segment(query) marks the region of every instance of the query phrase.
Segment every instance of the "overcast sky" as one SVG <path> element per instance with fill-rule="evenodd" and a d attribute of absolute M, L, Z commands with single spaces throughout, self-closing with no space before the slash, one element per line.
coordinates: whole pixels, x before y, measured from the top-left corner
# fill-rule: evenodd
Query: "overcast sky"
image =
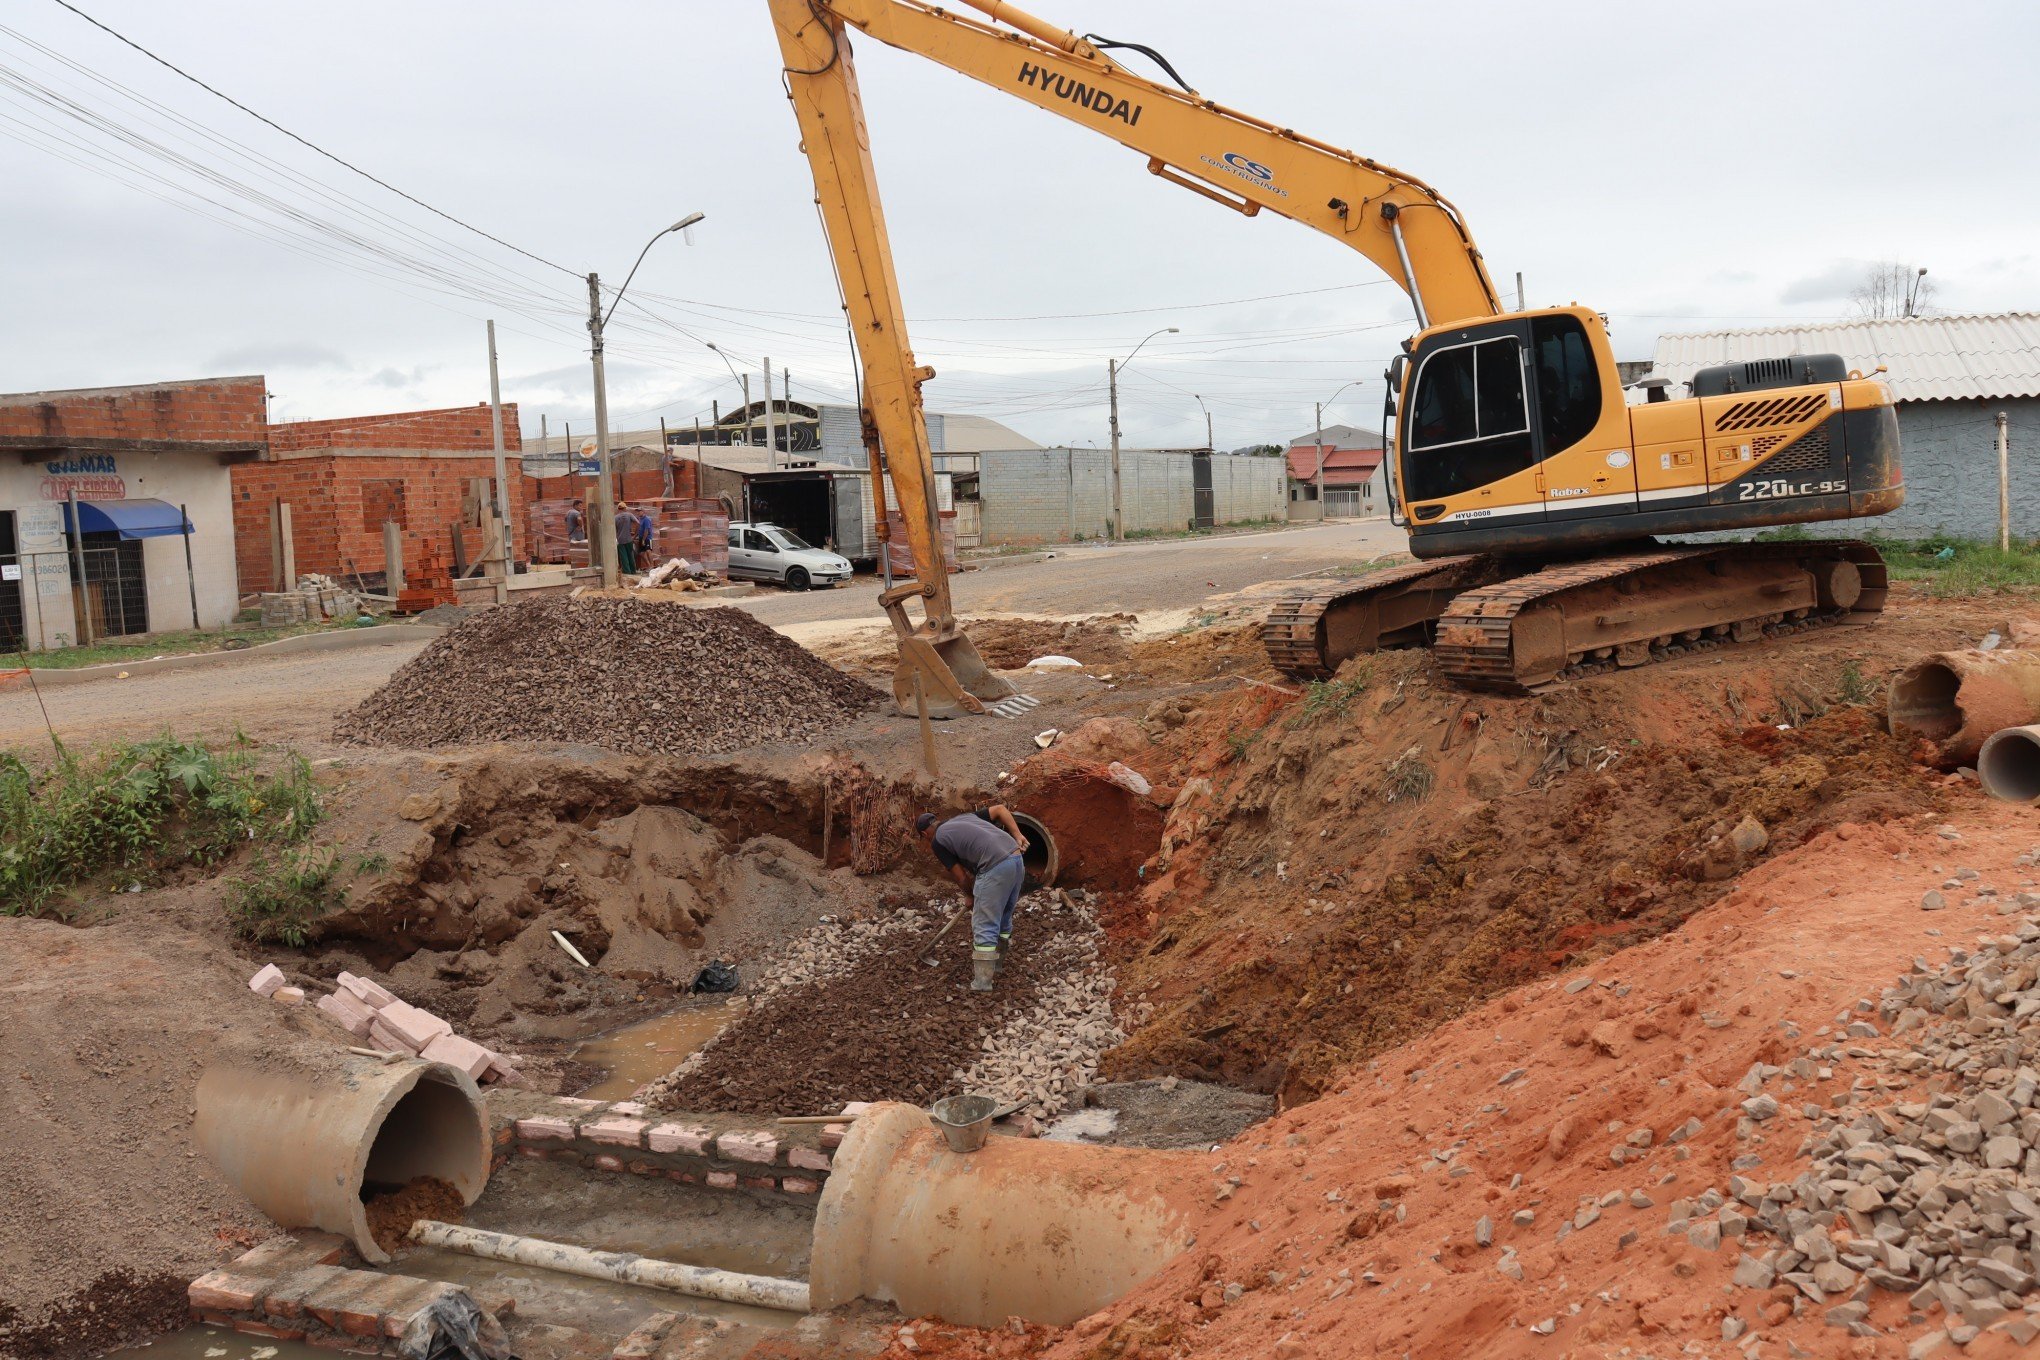
<path fill-rule="evenodd" d="M 710 340 L 746 367 L 787 364 L 796 399 L 848 399 L 852 364 L 763 0 L 528 0 L 277 5 L 230 0 L 74 0 L 87 13 L 308 140 L 543 262 L 452 225 L 304 149 L 48 0 L 5 0 L 0 23 L 0 387 L 20 391 L 263 372 L 282 421 L 485 401 L 484 317 L 498 320 L 504 389 L 528 431 L 592 428 L 582 272 L 619 282 L 650 233 L 693 210 L 708 220 L 652 250 L 610 337 L 612 425 L 683 424 L 738 395 Z M 2040 309 L 2040 104 L 2029 92 L 2040 10 L 2028 0 L 1939 4 L 1379 4 L 1345 0 L 1038 0 L 1043 18 L 1159 48 L 1202 94 L 1422 176 L 1458 203 L 1504 288 L 1522 270 L 1531 305 L 1579 301 L 1609 313 L 1619 357 L 1648 357 L 1658 333 L 1840 316 L 1867 261 L 1925 264 L 1946 312 Z M 1202 395 L 1222 447 L 1283 440 L 1310 429 L 1312 403 L 1357 377 L 1325 419 L 1375 426 L 1383 363 L 1410 325 L 1407 300 L 1356 253 L 1272 214 L 1248 220 L 1152 177 L 1129 149 L 922 60 L 864 39 L 857 56 L 896 253 L 932 408 L 990 415 L 1045 443 L 1106 443 L 1105 362 L 1163 326 L 1121 385 L 1126 440 L 1134 446 L 1203 443 Z"/>

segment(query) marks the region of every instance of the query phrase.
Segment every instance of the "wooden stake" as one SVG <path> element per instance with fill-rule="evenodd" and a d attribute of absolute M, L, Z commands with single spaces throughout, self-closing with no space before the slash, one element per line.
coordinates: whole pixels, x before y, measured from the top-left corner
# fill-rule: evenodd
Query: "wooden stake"
<path fill-rule="evenodd" d="M 931 778 L 939 778 L 940 774 L 933 736 L 933 731 L 926 700 L 922 676 L 916 669 L 914 680 L 914 691 L 924 757 L 924 763 Z"/>

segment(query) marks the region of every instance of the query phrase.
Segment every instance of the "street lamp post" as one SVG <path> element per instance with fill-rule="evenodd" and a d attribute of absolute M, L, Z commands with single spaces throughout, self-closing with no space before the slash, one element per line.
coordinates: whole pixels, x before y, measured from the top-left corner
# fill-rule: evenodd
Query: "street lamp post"
<path fill-rule="evenodd" d="M 1326 452 L 1323 436 L 1322 414 L 1325 407 L 1332 404 L 1348 388 L 1357 384 L 1363 380 L 1353 380 L 1344 384 L 1328 398 L 1315 404 L 1314 439 L 1316 443 L 1317 459 L 1315 484 L 1321 522 L 1326 514 L 1324 480 Z"/>
<path fill-rule="evenodd" d="M 1162 333 L 1178 333 L 1177 327 L 1166 327 L 1151 333 L 1142 340 L 1124 360 L 1108 360 L 1108 384 L 1110 396 L 1111 473 L 1112 489 L 1113 533 L 1115 539 L 1123 541 L 1125 537 L 1125 525 L 1123 509 L 1121 466 L 1120 425 L 1118 413 L 1117 378 L 1120 369 L 1128 365 L 1146 343 Z"/>
<path fill-rule="evenodd" d="M 614 531 L 615 507 L 614 486 L 608 446 L 609 437 L 604 356 L 604 329 L 651 246 L 666 234 L 682 230 L 703 220 L 705 215 L 696 211 L 655 234 L 640 253 L 606 314 L 602 310 L 600 276 L 592 271 L 588 276 L 590 311 L 588 326 L 591 337 L 596 432 L 597 496 L 594 531 L 590 534 L 605 589 L 615 589 L 619 583 L 617 547 Z"/>
<path fill-rule="evenodd" d="M 1200 394 L 1191 394 L 1198 403 L 1207 423 L 1207 450 L 1215 453 L 1215 444 L 1212 429 L 1211 415 Z"/>

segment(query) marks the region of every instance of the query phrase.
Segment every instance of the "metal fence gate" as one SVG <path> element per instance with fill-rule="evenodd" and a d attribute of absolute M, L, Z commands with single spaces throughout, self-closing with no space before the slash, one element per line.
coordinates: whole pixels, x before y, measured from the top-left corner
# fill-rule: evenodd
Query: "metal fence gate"
<path fill-rule="evenodd" d="M 143 541 L 124 537 L 117 532 L 88 532 L 82 535 L 83 582 L 80 594 L 90 627 L 81 634 L 95 638 L 141 634 L 149 631 L 147 593 L 143 567 Z M 73 586 L 80 586 L 73 564 Z"/>

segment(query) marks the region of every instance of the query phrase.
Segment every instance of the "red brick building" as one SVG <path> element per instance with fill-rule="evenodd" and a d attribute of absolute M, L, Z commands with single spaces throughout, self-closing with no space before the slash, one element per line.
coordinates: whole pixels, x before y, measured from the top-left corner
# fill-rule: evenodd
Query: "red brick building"
<path fill-rule="evenodd" d="M 463 522 L 462 505 L 476 481 L 494 478 L 492 421 L 488 405 L 268 426 L 268 452 L 260 461 L 233 467 L 235 531 L 242 589 L 249 592 L 287 588 L 290 583 L 277 581 L 276 505 L 289 504 L 297 573 L 371 577 L 384 571 L 383 524 L 392 520 L 402 526 L 407 574 L 430 552 L 450 566 L 456 532 L 470 563 L 482 552 L 481 531 Z M 517 462 L 522 446 L 515 403 L 504 403 L 503 418 L 513 543 L 521 558 L 526 481 Z"/>

